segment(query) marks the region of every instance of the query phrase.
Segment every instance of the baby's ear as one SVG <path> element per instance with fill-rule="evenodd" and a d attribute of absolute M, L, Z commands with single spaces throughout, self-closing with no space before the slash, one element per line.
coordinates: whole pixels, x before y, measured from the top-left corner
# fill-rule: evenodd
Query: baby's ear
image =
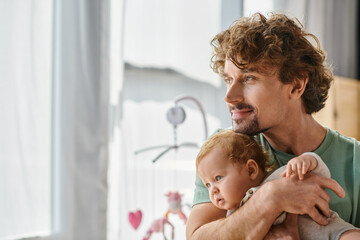
<path fill-rule="evenodd" d="M 250 179 L 253 180 L 255 180 L 257 177 L 259 173 L 259 166 L 256 161 L 252 159 L 248 159 L 246 163 L 246 167 L 248 171 Z"/>

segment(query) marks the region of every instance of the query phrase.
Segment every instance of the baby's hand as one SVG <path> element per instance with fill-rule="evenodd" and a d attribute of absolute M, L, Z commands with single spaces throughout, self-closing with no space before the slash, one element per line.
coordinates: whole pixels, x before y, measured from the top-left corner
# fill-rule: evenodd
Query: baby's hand
<path fill-rule="evenodd" d="M 317 166 L 317 161 L 314 156 L 309 155 L 305 154 L 306 155 L 301 155 L 290 160 L 287 164 L 286 168 L 282 174 L 282 177 L 289 177 L 293 174 L 298 176 L 300 180 L 304 180 L 304 175 L 309 171 L 314 170 Z"/>

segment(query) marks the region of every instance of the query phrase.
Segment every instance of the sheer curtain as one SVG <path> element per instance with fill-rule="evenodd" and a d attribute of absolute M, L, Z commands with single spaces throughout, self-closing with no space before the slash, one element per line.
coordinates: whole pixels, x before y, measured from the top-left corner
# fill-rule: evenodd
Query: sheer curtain
<path fill-rule="evenodd" d="M 124 58 L 126 62 L 138 66 L 145 67 L 170 68 L 180 72 L 192 78 L 211 83 L 219 86 L 220 82 L 215 78 L 209 66 L 209 61 L 211 52 L 210 41 L 212 37 L 216 34 L 221 27 L 221 0 L 215 0 L 213 1 L 201 0 L 194 1 L 190 0 L 177 0 L 173 1 L 159 0 L 132 0 L 126 2 L 125 11 L 124 45 L 125 44 Z"/>
<path fill-rule="evenodd" d="M 0 184 L 0 239 L 15 239 L 27 237 L 52 240 L 107 239 L 108 179 L 109 151 L 114 120 L 110 113 L 113 108 L 118 109 L 122 73 L 122 62 L 118 45 L 112 44 L 110 34 L 121 36 L 121 29 L 110 28 L 111 15 L 116 14 L 122 17 L 122 1 L 109 0 L 99 1 L 68 0 L 56 1 L 44 1 L 40 0 L 26 1 L 13 0 L 0 2 L 0 31 L 2 36 L 0 40 L 0 99 L 1 103 L 0 170 L 1 179 Z M 115 11 L 110 11 L 111 5 L 117 7 Z"/>
<path fill-rule="evenodd" d="M 0 196 L 0 239 L 7 238 L 17 238 L 46 235 L 50 233 L 51 227 L 50 201 L 51 167 L 51 91 L 52 87 L 51 74 L 52 27 L 51 23 L 52 17 L 52 1 L 23 1 L 0 1 L 0 107 L 1 112 L 0 125 Z"/>
<path fill-rule="evenodd" d="M 120 159 L 119 190 L 118 196 L 119 200 L 120 239 L 143 239 L 153 220 L 163 217 L 168 209 L 168 204 L 166 195 L 169 191 L 183 193 L 182 202 L 185 215 L 189 214 L 193 196 L 195 172 L 195 158 L 199 149 L 182 147 L 164 154 L 156 163 L 152 163 L 153 159 L 166 148 L 160 148 L 135 154 L 135 151 L 154 146 L 178 144 L 186 142 L 201 144 L 204 139 L 204 127 L 201 113 L 193 101 L 184 101 L 178 104 L 184 107 L 186 114 L 185 122 L 177 127 L 175 136 L 173 127 L 167 120 L 166 116 L 168 109 L 174 105 L 174 99 L 182 95 L 189 95 L 196 98 L 202 105 L 205 110 L 208 124 L 208 134 L 212 133 L 215 129 L 221 126 L 228 127 L 230 122 L 223 124 L 228 119 L 228 115 L 225 104 L 222 99 L 224 90 L 220 80 L 210 69 L 211 39 L 221 28 L 221 1 L 161 0 L 135 0 L 126 2 L 125 9 L 124 44 L 124 60 L 127 64 L 124 71 L 122 122 L 121 122 L 123 142 L 122 141 L 123 154 Z M 185 239 L 185 224 L 177 214 L 169 214 L 169 220 L 175 226 L 175 239 Z M 138 210 L 142 210 L 142 218 L 140 226 L 135 230 L 129 223 L 128 214 Z M 151 239 L 162 239 L 162 235 L 155 232 Z M 166 236 L 170 236 L 170 227 L 166 226 Z"/>
<path fill-rule="evenodd" d="M 51 239 L 65 239 L 69 240 L 86 239 L 106 239 L 107 217 L 107 199 L 108 195 L 107 174 L 109 160 L 110 118 L 109 110 L 110 96 L 110 64 L 111 60 L 109 40 L 110 36 L 110 1 L 83 1 L 63 0 L 56 2 L 54 16 L 54 92 L 54 140 L 54 176 L 53 235 Z M 122 14 L 120 8 L 118 14 Z"/>

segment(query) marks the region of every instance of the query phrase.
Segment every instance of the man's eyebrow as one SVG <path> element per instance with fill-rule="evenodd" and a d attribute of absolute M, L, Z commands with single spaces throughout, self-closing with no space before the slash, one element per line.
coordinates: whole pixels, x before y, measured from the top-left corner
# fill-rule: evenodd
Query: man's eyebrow
<path fill-rule="evenodd" d="M 256 67 L 249 67 L 251 68 L 240 69 L 241 72 L 244 73 L 252 72 L 257 73 L 264 73 L 264 71 L 261 71 L 260 68 Z M 222 78 L 227 78 L 230 76 L 226 73 L 224 72 L 221 74 Z"/>
<path fill-rule="evenodd" d="M 240 68 L 240 71 L 245 73 L 250 72 L 262 73 L 264 71 L 262 71 L 257 67 L 249 67 L 251 68 L 246 68 L 241 70 Z"/>
<path fill-rule="evenodd" d="M 230 76 L 226 73 L 222 73 L 221 76 L 222 78 L 226 78 Z"/>

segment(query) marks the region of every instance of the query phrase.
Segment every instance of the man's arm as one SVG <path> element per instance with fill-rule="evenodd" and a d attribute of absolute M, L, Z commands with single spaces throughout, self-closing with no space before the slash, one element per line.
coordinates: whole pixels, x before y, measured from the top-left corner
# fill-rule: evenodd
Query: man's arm
<path fill-rule="evenodd" d="M 211 203 L 204 203 L 196 205 L 192 208 L 190 215 L 187 222 L 187 227 L 186 231 L 188 240 L 201 239 L 224 239 L 228 240 L 251 239 L 263 239 L 269 230 L 276 217 L 282 212 L 280 208 L 275 208 L 271 200 L 267 200 L 267 193 L 271 193 L 271 191 L 265 191 L 264 194 L 256 194 L 245 203 L 245 205 L 238 209 L 225 219 L 226 211 L 218 209 Z"/>
<path fill-rule="evenodd" d="M 284 211 L 295 214 L 307 214 L 315 221 L 322 225 L 326 225 L 327 221 L 325 217 L 319 213 L 318 208 L 324 215 L 329 216 L 330 212 L 328 203 L 330 199 L 329 194 L 324 191 L 324 187 L 333 191 L 340 197 L 344 197 L 345 193 L 341 187 L 335 180 L 323 177 L 310 173 L 301 181 L 294 177 L 278 179 L 267 183 L 260 187 L 251 199 L 243 206 L 226 218 L 224 211 L 216 209 L 211 203 L 198 204 L 194 206 L 189 217 L 187 225 L 187 239 L 225 239 L 229 240 L 234 239 L 263 239 L 269 230 L 273 222 L 280 213 Z"/>
<path fill-rule="evenodd" d="M 211 203 L 203 203 L 194 206 L 187 221 L 187 227 L 186 229 L 187 239 L 225 239 L 229 240 L 234 239 L 262 239 L 268 231 L 276 216 L 274 216 L 272 221 L 264 216 L 257 218 L 252 218 L 247 211 L 251 206 L 246 207 L 241 207 L 225 219 L 226 211 L 218 209 Z M 251 230 L 246 232 L 245 229 Z M 263 213 L 260 211 L 259 215 Z M 255 201 L 253 205 L 255 205 Z"/>
<path fill-rule="evenodd" d="M 186 235 L 187 239 L 213 239 L 209 236 L 215 236 L 215 232 L 219 229 L 221 225 L 221 221 L 215 221 L 220 219 L 224 219 L 226 215 L 226 210 L 223 210 L 216 207 L 210 202 L 206 203 L 201 203 L 194 206 L 193 207 L 188 218 L 186 228 Z"/>
<path fill-rule="evenodd" d="M 298 215 L 296 214 L 291 214 L 287 213 L 284 223 L 276 225 L 273 225 L 270 230 L 267 234 L 264 240 L 282 240 L 284 239 L 289 240 L 300 240 L 300 237 L 298 227 Z"/>

